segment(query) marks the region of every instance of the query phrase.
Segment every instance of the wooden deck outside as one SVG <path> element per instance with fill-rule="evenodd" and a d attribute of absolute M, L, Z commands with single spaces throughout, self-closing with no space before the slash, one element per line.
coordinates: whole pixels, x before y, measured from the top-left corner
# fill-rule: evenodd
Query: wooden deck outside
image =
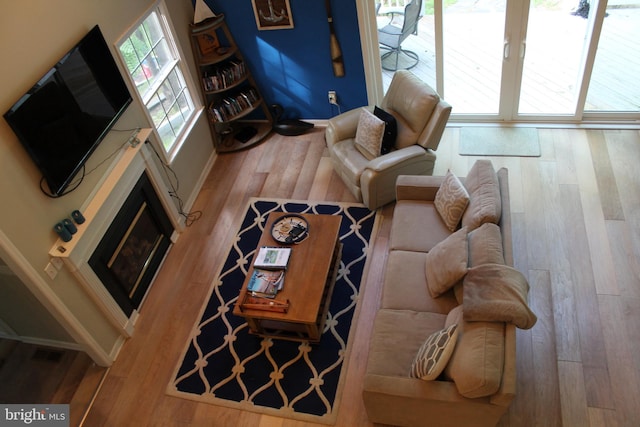
<path fill-rule="evenodd" d="M 445 82 L 443 97 L 454 106 L 454 113 L 485 114 L 497 114 L 499 104 L 504 24 L 504 12 L 496 11 L 469 12 L 462 6 L 467 0 L 461 0 L 445 12 Z M 568 9 L 557 11 L 542 11 L 538 9 L 531 11 L 524 76 L 519 110 L 524 114 L 572 114 L 576 104 L 578 67 L 581 61 L 583 40 L 588 20 L 570 14 Z M 640 72 L 639 42 L 640 38 L 640 0 L 625 4 L 612 5 L 613 0 L 609 4 L 590 86 L 585 111 L 640 111 L 640 85 L 635 83 Z M 420 21 L 418 35 L 410 35 L 403 44 L 403 48 L 416 52 L 421 59 L 411 71 L 435 88 L 436 83 L 434 15 L 424 15 Z M 383 85 L 386 91 L 394 72 L 383 70 Z M 388 23 L 388 16 L 378 16 L 378 26 Z M 387 59 L 384 64 L 389 65 L 396 59 Z M 617 0 L 616 3 L 627 2 L 630 0 Z"/>

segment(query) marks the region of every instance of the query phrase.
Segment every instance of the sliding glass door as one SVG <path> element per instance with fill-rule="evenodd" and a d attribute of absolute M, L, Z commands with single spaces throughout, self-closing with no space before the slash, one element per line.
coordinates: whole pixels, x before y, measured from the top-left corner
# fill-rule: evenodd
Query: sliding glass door
<path fill-rule="evenodd" d="M 527 122 L 579 122 L 585 119 L 640 119 L 640 86 L 637 82 L 640 70 L 640 7 L 630 7 L 625 0 L 592 0 L 425 0 L 418 33 L 409 37 L 402 45 L 419 53 L 420 62 L 412 71 L 434 86 L 453 107 L 452 118 L 461 120 Z M 392 75 L 388 73 L 382 77 L 386 87 Z"/>

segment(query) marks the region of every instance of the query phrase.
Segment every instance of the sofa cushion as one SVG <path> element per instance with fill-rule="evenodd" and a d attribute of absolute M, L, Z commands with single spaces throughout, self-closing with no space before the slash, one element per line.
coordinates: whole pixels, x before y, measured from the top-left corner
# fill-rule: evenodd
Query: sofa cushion
<path fill-rule="evenodd" d="M 468 204 L 470 200 L 468 192 L 461 182 L 451 171 L 447 171 L 443 182 L 437 193 L 434 201 L 437 211 L 450 231 L 455 231 L 458 227 Z"/>
<path fill-rule="evenodd" d="M 501 202 L 498 178 L 491 161 L 482 159 L 475 162 L 464 181 L 464 185 L 468 192 L 470 197 L 469 203 L 462 217 L 462 226 L 466 226 L 470 232 L 484 223 L 490 222 L 496 224 L 499 222 L 501 213 Z"/>
<path fill-rule="evenodd" d="M 446 292 L 437 298 L 432 298 L 429 293 L 426 280 L 425 271 L 426 253 L 409 251 L 393 250 L 389 254 L 387 259 L 381 301 L 381 308 L 402 309 L 417 311 L 425 311 L 436 313 L 445 314 L 458 305 L 452 291 Z"/>
<path fill-rule="evenodd" d="M 468 267 L 468 245 L 466 228 L 462 228 L 451 235 L 439 243 L 430 251 L 426 254 L 425 271 L 428 289 L 431 296 L 435 298 L 447 291 L 463 278 L 467 271 Z"/>
<path fill-rule="evenodd" d="M 535 325 L 537 318 L 527 305 L 527 297 L 529 285 L 522 273 L 510 266 L 499 264 L 484 264 L 470 269 L 463 282 L 463 300 L 465 321 L 488 321 L 509 322 L 522 329 L 529 329 Z"/>
<path fill-rule="evenodd" d="M 403 250 L 427 252 L 433 248 L 436 244 L 443 240 L 451 234 L 444 222 L 436 210 L 433 202 L 420 200 L 403 200 L 397 202 L 394 210 L 392 226 L 390 234 L 390 248 Z"/>
<path fill-rule="evenodd" d="M 385 122 L 377 117 L 365 108 L 363 108 L 360 115 L 355 137 L 355 146 L 367 160 L 372 160 L 380 155 L 385 128 Z"/>
<path fill-rule="evenodd" d="M 380 154 L 384 155 L 390 152 L 394 148 L 397 137 L 397 123 L 395 117 L 386 111 L 382 109 L 375 105 L 374 110 L 374 115 L 380 119 L 385 122 L 384 136 L 383 137 L 381 150 Z"/>
<path fill-rule="evenodd" d="M 458 338 L 452 355 L 444 371 L 445 377 L 454 381 L 457 389 L 460 394 L 468 398 L 475 398 L 492 395 L 498 391 L 501 383 L 504 365 L 505 339 L 505 324 L 501 322 L 471 322 L 464 320 L 463 306 L 458 306 L 448 314 L 445 323 L 446 327 L 455 322 L 458 326 Z"/>
<path fill-rule="evenodd" d="M 502 242 L 502 236 L 501 231 L 498 225 L 491 223 L 486 223 L 468 233 L 469 267 L 472 267 L 484 264 L 505 264 Z"/>
<path fill-rule="evenodd" d="M 457 328 L 458 324 L 454 324 L 437 332 L 432 333 L 418 351 L 411 367 L 410 375 L 415 378 L 419 378 L 428 381 L 436 379 L 443 371 L 450 358 L 456 343 L 458 333 Z"/>
<path fill-rule="evenodd" d="M 480 265 L 493 263 L 498 264 L 505 264 L 504 253 L 502 242 L 502 234 L 499 226 L 492 223 L 485 223 L 476 229 L 468 233 L 468 249 L 469 253 L 468 260 L 468 266 L 472 267 Z M 463 301 L 463 287 L 462 281 L 455 284 L 454 293 L 457 300 L 460 305 Z"/>
<path fill-rule="evenodd" d="M 367 374 L 409 378 L 409 369 L 417 352 L 424 342 L 425 338 L 434 332 L 441 330 L 444 326 L 446 315 L 427 312 L 419 312 L 408 310 L 379 309 L 376 314 L 373 327 L 373 331 L 368 355 Z"/>

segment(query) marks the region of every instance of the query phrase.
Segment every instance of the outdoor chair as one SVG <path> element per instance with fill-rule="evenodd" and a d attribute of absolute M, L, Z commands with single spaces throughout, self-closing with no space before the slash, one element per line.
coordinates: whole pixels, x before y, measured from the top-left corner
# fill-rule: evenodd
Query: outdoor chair
<path fill-rule="evenodd" d="M 325 134 L 325 138 L 331 160 L 335 170 L 358 201 L 363 202 L 371 211 L 396 199 L 395 186 L 397 175 L 432 175 L 436 158 L 436 151 L 453 107 L 439 97 L 436 91 L 409 71 L 402 70 L 395 72 L 390 85 L 379 107 L 371 105 L 354 109 L 331 118 L 328 122 Z M 390 141 L 385 141 L 389 135 L 386 132 L 395 127 L 396 131 Z M 379 145 L 377 150 L 372 150 L 370 145 L 372 139 Z M 382 139 L 380 127 L 385 134 Z M 390 143 L 385 149 L 384 142 Z"/>
<path fill-rule="evenodd" d="M 382 64 L 382 68 L 391 71 L 399 70 L 399 63 L 400 55 L 404 55 L 410 58 L 409 65 L 402 68 L 405 69 L 410 69 L 419 63 L 419 57 L 417 53 L 402 48 L 402 44 L 409 35 L 418 33 L 418 22 L 421 17 L 422 4 L 422 0 L 413 0 L 405 6 L 404 13 L 391 12 L 392 18 L 388 24 L 378 30 L 378 38 L 381 49 L 388 51 L 381 56 Z M 395 25 L 393 17 L 397 14 L 401 15 L 403 18 L 401 27 Z M 395 66 L 391 67 L 385 64 L 385 60 L 391 57 L 395 55 Z"/>

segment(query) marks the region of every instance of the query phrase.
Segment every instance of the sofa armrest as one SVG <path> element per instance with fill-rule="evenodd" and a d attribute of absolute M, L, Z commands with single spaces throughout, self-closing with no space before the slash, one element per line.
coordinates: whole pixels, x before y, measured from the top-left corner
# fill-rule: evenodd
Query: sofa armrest
<path fill-rule="evenodd" d="M 366 374 L 364 380 L 363 399 L 369 420 L 375 423 L 408 426 L 423 426 L 427 419 L 431 425 L 461 426 L 467 425 L 480 426 L 495 426 L 508 407 L 492 404 L 488 397 L 471 399 L 459 395 L 453 382 L 441 381 L 426 381 L 410 378 L 392 377 L 370 374 Z"/>
<path fill-rule="evenodd" d="M 492 404 L 508 407 L 515 396 L 516 388 L 516 374 L 517 370 L 516 363 L 516 329 L 515 325 L 507 323 L 505 326 L 505 340 L 504 344 L 505 348 L 503 374 L 501 384 L 499 390 L 493 395 L 489 397 Z"/>
<path fill-rule="evenodd" d="M 362 108 L 373 110 L 373 107 L 363 107 L 350 110 L 328 120 L 325 132 L 325 139 L 328 146 L 330 146 L 340 141 L 355 137 Z"/>
<path fill-rule="evenodd" d="M 365 168 L 373 171 L 380 172 L 390 169 L 403 163 L 412 158 L 420 157 L 424 157 L 425 154 L 435 162 L 436 155 L 431 151 L 425 149 L 417 145 L 413 145 L 402 149 L 396 150 L 381 156 L 375 158 L 370 161 Z"/>
<path fill-rule="evenodd" d="M 444 176 L 425 176 L 403 175 L 398 177 L 396 184 L 396 198 L 398 201 L 403 200 L 420 200 L 433 201 L 435 200 L 435 196 L 444 179 Z"/>
<path fill-rule="evenodd" d="M 467 399 L 458 393 L 454 382 L 450 381 L 426 381 L 414 378 L 406 377 L 397 377 L 373 374 L 366 374 L 364 380 L 364 393 L 379 393 L 396 396 L 408 399 L 433 400 L 437 401 L 450 402 L 477 401 L 481 400 L 485 403 L 489 402 L 489 398 Z"/>

